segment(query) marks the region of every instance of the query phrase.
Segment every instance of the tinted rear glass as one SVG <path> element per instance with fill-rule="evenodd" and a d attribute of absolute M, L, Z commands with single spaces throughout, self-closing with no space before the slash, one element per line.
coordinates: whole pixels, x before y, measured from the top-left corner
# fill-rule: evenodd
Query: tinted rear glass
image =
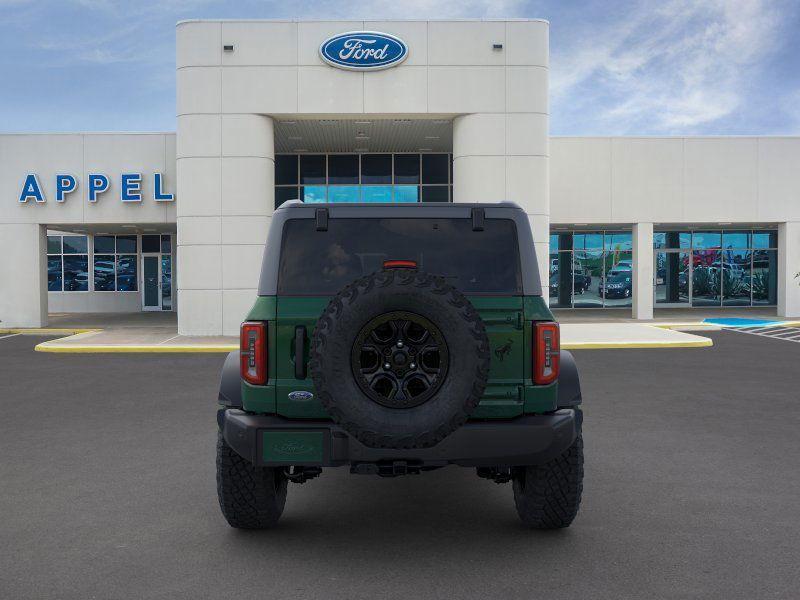
<path fill-rule="evenodd" d="M 287 221 L 283 233 L 277 292 L 282 295 L 332 295 L 357 278 L 381 269 L 385 260 L 413 260 L 426 272 L 443 276 L 452 284 L 467 294 L 521 294 L 521 280 L 516 232 L 513 220 L 486 219 L 484 231 L 472 231 L 472 219 L 330 219 L 327 231 L 317 231 L 313 219 L 294 219 Z"/>

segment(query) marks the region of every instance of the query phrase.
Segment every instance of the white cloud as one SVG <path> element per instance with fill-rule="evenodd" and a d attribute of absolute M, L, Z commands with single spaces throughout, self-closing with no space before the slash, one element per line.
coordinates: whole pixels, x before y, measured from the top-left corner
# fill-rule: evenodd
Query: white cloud
<path fill-rule="evenodd" d="M 168 33 L 174 22 L 191 14 L 198 18 L 213 18 L 214 0 L 158 0 L 133 3 L 121 0 L 72 0 L 72 5 L 85 14 L 98 13 L 98 17 L 106 20 L 101 32 L 90 36 L 75 36 L 73 32 L 52 35 L 45 39 L 32 42 L 37 48 L 61 53 L 59 61 L 104 64 L 134 62 L 158 62 L 158 52 L 165 56 L 172 52 L 162 44 L 153 47 L 151 33 L 155 28 Z M 524 0 L 373 0 L 368 3 L 343 3 L 339 0 L 323 0 L 289 3 L 276 0 L 243 4 L 241 9 L 252 12 L 251 18 L 290 17 L 305 19 L 334 18 L 338 19 L 447 18 L 482 18 L 511 16 L 522 13 L 524 6 Z"/>
<path fill-rule="evenodd" d="M 780 40 L 781 12 L 775 2 L 768 0 L 709 0 L 702 2 L 671 0 L 655 9 L 640 5 L 621 22 L 609 24 L 560 53 L 555 51 L 552 61 L 552 92 L 555 106 L 566 106 L 578 96 L 583 103 L 593 97 L 605 108 L 595 115 L 607 128 L 617 133 L 647 130 L 662 133 L 683 132 L 731 115 L 746 97 L 749 76 L 759 63 L 775 49 Z"/>

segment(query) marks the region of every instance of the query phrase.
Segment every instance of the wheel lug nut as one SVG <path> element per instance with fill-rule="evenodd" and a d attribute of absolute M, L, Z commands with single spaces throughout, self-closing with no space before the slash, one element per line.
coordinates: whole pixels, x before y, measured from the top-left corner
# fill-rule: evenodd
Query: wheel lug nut
<path fill-rule="evenodd" d="M 398 348 L 402 348 L 403 346 L 404 345 L 402 341 L 398 341 L 397 344 L 396 344 Z"/>
<path fill-rule="evenodd" d="M 416 368 L 416 364 L 412 362 L 411 364 L 410 362 L 410 367 L 411 369 L 415 369 Z"/>
<path fill-rule="evenodd" d="M 389 368 L 390 370 L 391 365 L 389 363 L 385 363 L 384 365 L 384 369 L 388 370 Z"/>

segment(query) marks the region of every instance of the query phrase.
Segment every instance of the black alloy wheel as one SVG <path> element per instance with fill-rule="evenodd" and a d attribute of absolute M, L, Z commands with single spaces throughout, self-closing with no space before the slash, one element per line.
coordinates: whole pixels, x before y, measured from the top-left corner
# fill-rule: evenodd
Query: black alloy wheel
<path fill-rule="evenodd" d="M 357 383 L 366 396 L 382 406 L 400 409 L 418 406 L 426 402 L 439 390 L 447 374 L 449 363 L 449 353 L 444 337 L 438 327 L 425 317 L 411 312 L 401 311 L 392 311 L 373 318 L 361 330 L 354 341 L 351 357 L 352 370 Z"/>

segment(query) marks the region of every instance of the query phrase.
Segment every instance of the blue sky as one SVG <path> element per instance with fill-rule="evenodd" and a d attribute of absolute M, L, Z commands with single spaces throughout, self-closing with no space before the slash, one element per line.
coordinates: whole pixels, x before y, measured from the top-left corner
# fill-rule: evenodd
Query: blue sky
<path fill-rule="evenodd" d="M 799 0 L 607 1 L 442 0 L 296 1 L 241 1 L 165 0 L 156 1 L 74 0 L 46 1 L 0 0 L 0 131 L 171 131 L 175 129 L 174 24 L 188 18 L 394 18 L 539 17 L 551 21 L 551 134 L 558 135 L 800 134 L 800 4 Z"/>

